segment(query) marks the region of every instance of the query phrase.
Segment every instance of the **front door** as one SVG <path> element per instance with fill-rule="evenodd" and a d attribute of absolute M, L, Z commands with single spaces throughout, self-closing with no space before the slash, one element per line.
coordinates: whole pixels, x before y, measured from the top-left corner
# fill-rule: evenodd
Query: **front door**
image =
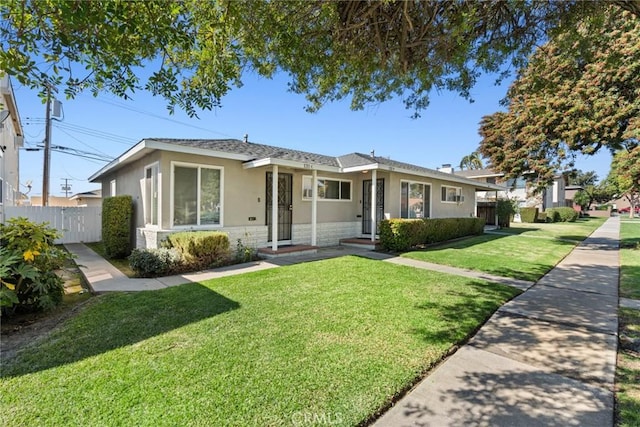
<path fill-rule="evenodd" d="M 293 178 L 291 174 L 278 173 L 278 219 L 278 232 L 277 241 L 291 241 L 292 217 L 292 184 Z M 268 227 L 268 241 L 272 241 L 272 204 L 273 200 L 272 189 L 272 172 L 267 172 L 266 179 L 266 224 Z"/>
<path fill-rule="evenodd" d="M 372 193 L 372 180 L 363 180 L 363 198 L 362 203 L 363 209 L 362 234 L 371 234 L 372 229 L 371 225 Z M 376 230 L 379 230 L 379 225 L 384 216 L 384 179 L 377 179 L 376 184 L 376 204 L 375 208 L 376 218 Z"/>

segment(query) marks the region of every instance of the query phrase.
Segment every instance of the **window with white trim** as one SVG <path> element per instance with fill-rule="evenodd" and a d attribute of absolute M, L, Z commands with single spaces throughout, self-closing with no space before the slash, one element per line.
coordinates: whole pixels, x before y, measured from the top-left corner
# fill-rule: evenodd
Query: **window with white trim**
<path fill-rule="evenodd" d="M 419 182 L 403 181 L 401 183 L 401 189 L 400 218 L 430 218 L 431 185 Z"/>
<path fill-rule="evenodd" d="M 159 166 L 157 163 L 145 168 L 144 189 L 144 207 L 145 225 L 158 225 L 158 184 Z"/>
<path fill-rule="evenodd" d="M 463 199 L 462 194 L 462 190 L 460 187 L 446 186 L 443 185 L 441 188 L 441 201 L 443 202 L 456 203 L 460 203 Z"/>
<path fill-rule="evenodd" d="M 109 193 L 111 197 L 117 196 L 116 195 L 116 181 L 115 179 L 110 181 L 110 193 Z"/>
<path fill-rule="evenodd" d="M 173 163 L 172 167 L 173 197 L 173 226 L 191 226 L 222 225 L 221 215 L 222 209 L 222 168 L 209 166 Z"/>
<path fill-rule="evenodd" d="M 2 178 L 0 178 L 0 205 L 2 205 L 4 201 L 4 196 L 3 198 L 4 190 L 3 192 L 4 186 L 4 182 Z"/>
<path fill-rule="evenodd" d="M 350 201 L 351 199 L 352 180 L 343 180 L 321 177 L 317 177 L 317 196 L 319 200 L 335 200 Z M 303 176 L 303 194 L 302 196 L 303 200 L 311 200 L 313 195 L 312 188 L 312 176 Z"/>

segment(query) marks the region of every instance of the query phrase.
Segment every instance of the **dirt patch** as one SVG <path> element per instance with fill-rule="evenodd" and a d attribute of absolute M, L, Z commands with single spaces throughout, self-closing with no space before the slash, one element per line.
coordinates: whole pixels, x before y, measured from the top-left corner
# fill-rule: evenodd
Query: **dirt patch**
<path fill-rule="evenodd" d="M 8 318 L 2 317 L 0 325 L 0 357 L 4 364 L 15 357 L 17 353 L 26 347 L 36 343 L 46 337 L 64 322 L 95 301 L 97 297 L 93 296 L 83 284 L 79 270 L 76 266 L 64 269 L 60 274 L 64 279 L 65 294 L 62 303 L 59 307 L 47 312 L 22 314 Z"/>

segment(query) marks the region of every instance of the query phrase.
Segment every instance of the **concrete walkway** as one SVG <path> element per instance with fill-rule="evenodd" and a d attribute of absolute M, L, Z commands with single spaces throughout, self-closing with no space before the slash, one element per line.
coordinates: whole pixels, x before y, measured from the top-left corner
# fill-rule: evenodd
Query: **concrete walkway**
<path fill-rule="evenodd" d="M 150 290 L 299 263 L 347 255 L 354 255 L 516 286 L 525 292 L 499 309 L 469 342 L 444 362 L 386 413 L 375 422 L 374 426 L 613 426 L 613 391 L 617 344 L 617 320 L 619 265 L 619 218 L 610 218 L 551 271 L 536 283 L 500 277 L 480 272 L 439 265 L 348 247 L 324 248 L 312 255 L 286 257 L 237 265 L 203 272 L 152 279 L 129 279 L 83 244 L 67 244 L 67 248 L 78 257 L 76 261 L 95 292 Z"/>
<path fill-rule="evenodd" d="M 612 426 L 614 407 L 614 378 L 616 362 L 618 322 L 617 318 L 619 265 L 619 218 L 610 218 L 533 287 L 500 308 L 469 342 L 444 362 L 379 419 L 373 426 Z"/>

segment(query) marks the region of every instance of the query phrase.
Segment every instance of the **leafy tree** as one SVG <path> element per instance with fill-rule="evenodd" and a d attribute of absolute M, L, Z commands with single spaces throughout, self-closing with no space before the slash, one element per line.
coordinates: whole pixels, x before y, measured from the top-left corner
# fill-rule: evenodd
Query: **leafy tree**
<path fill-rule="evenodd" d="M 639 145 L 630 150 L 622 150 L 615 155 L 612 164 L 612 169 L 610 173 L 609 179 L 618 191 L 618 196 L 626 198 L 630 204 L 630 211 L 629 216 L 633 218 L 635 206 L 640 206 L 640 145 Z"/>
<path fill-rule="evenodd" d="M 138 1 L 3 0 L 0 6 L 0 67 L 22 83 L 33 87 L 60 86 L 70 98 L 82 90 L 107 90 L 126 98 L 137 90 L 145 89 L 166 99 L 170 110 L 177 106 L 192 115 L 199 109 L 212 109 L 233 86 L 240 86 L 242 74 L 251 71 L 270 78 L 278 70 L 290 75 L 290 90 L 306 95 L 312 112 L 327 102 L 349 97 L 354 110 L 401 95 L 407 107 L 419 111 L 428 105 L 430 90 L 448 89 L 470 98 L 470 89 L 482 72 L 500 72 L 505 64 L 521 66 L 539 41 L 558 28 L 573 28 L 573 22 L 586 17 L 601 17 L 608 6 L 625 9 L 640 17 L 640 6 L 634 1 L 517 1 L 361 1 L 280 1 L 264 0 L 242 1 L 160 0 Z"/>
<path fill-rule="evenodd" d="M 592 154 L 603 148 L 615 151 L 635 146 L 640 138 L 640 19 L 635 19 L 628 13 L 620 13 L 612 9 L 600 18 L 583 19 L 576 27 L 567 27 L 555 35 L 552 40 L 536 50 L 526 68 L 521 70 L 518 77 L 508 91 L 506 112 L 498 112 L 481 120 L 480 131 L 482 138 L 480 150 L 494 168 L 505 173 L 509 177 L 521 176 L 524 172 L 532 171 L 539 187 L 549 184 L 558 171 L 573 167 L 575 153 Z"/>
<path fill-rule="evenodd" d="M 593 171 L 589 171 L 585 172 L 581 170 L 576 170 L 568 175 L 569 179 L 569 185 L 575 185 L 583 187 L 592 186 L 596 184 L 598 180 L 597 172 Z"/>
<path fill-rule="evenodd" d="M 480 155 L 477 150 L 465 156 L 461 159 L 459 166 L 460 170 L 468 169 L 470 170 L 475 169 L 482 169 L 484 166 Z"/>

